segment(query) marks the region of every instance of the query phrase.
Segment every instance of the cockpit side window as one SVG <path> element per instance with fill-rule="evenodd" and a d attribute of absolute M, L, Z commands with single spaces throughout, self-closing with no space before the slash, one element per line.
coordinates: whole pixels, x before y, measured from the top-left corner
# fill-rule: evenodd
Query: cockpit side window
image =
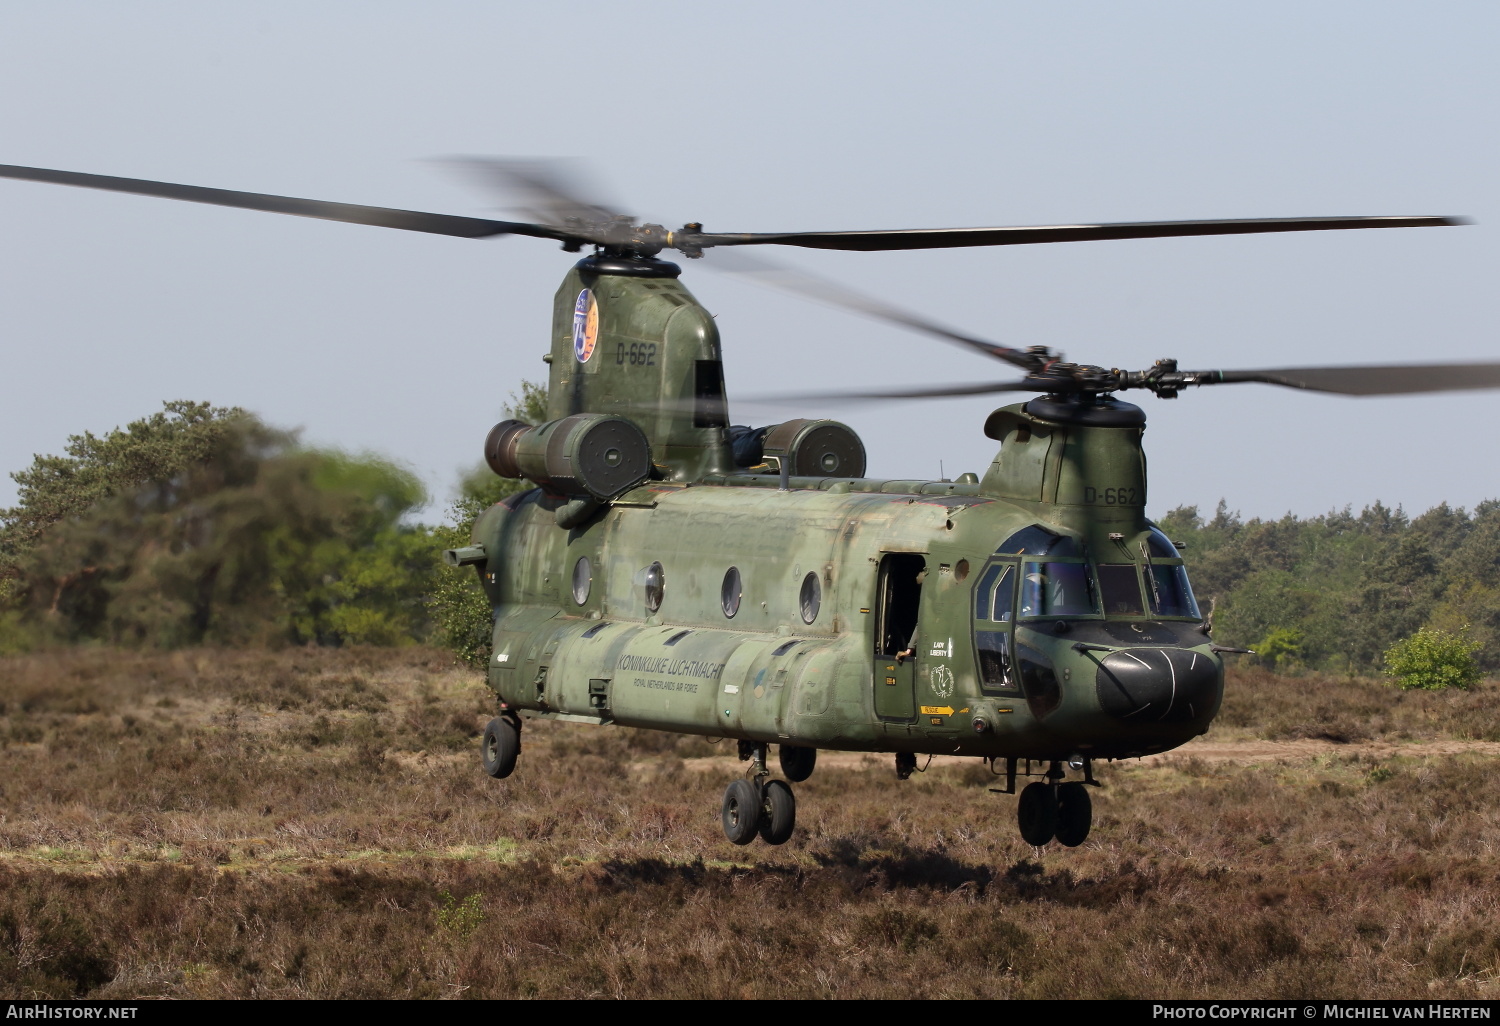
<path fill-rule="evenodd" d="M 1166 617 L 1200 618 L 1201 615 L 1190 586 L 1185 568 L 1182 564 L 1154 563 L 1149 567 L 1148 590 L 1154 615 Z"/>
<path fill-rule="evenodd" d="M 1014 602 L 1013 597 L 1013 584 L 1009 565 L 995 563 L 986 570 L 975 589 L 975 608 L 974 619 L 983 621 L 1006 622 L 1011 621 Z"/>
<path fill-rule="evenodd" d="M 1008 691 L 1017 687 L 1012 658 L 1016 570 L 1015 564 L 996 563 L 986 569 L 975 589 L 974 639 L 980 682 L 985 692 Z"/>

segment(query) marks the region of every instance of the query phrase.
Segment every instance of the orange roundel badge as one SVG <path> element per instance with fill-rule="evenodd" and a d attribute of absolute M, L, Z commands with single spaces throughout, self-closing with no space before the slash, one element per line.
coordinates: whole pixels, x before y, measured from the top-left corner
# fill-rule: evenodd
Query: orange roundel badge
<path fill-rule="evenodd" d="M 580 292 L 575 305 L 573 328 L 573 336 L 575 355 L 578 362 L 587 363 L 596 348 L 599 318 L 597 303 L 590 289 L 585 289 Z"/>

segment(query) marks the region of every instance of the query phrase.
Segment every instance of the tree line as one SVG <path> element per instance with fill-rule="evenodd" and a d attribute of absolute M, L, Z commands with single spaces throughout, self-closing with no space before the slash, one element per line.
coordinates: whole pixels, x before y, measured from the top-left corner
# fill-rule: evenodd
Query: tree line
<path fill-rule="evenodd" d="M 481 660 L 490 618 L 472 570 L 462 574 L 440 565 L 441 549 L 467 543 L 473 517 L 519 485 L 477 470 L 464 480 L 461 497 L 450 507 L 450 523 L 434 527 L 412 521 L 428 499 L 416 475 L 376 455 L 302 446 L 294 434 L 273 428 L 242 409 L 175 400 L 158 412 L 100 436 L 89 433 L 70 437 L 62 455 L 37 456 L 29 468 L 11 475 L 18 485 L 18 504 L 0 512 L 0 652 L 91 642 L 138 646 L 438 643 Z M 511 414 L 537 418 L 544 408 L 545 391 L 527 383 Z"/>
<path fill-rule="evenodd" d="M 46 645 L 97 642 L 137 646 L 436 643 L 480 665 L 489 646 L 490 612 L 472 572 L 441 566 L 440 550 L 467 544 L 473 519 L 490 504 L 523 487 L 478 467 L 466 477 L 443 525 L 427 526 L 412 519 L 428 500 L 415 475 L 373 454 L 312 448 L 240 409 L 177 400 L 156 413 L 103 435 L 73 435 L 62 455 L 40 456 L 17 474 L 18 505 L 0 512 L 0 652 Z M 1390 646 L 1424 629 L 1467 633 L 1484 671 L 1500 671 L 1500 501 L 1486 501 L 1470 512 L 1442 504 L 1416 517 L 1380 504 L 1308 518 L 1244 519 L 1221 502 L 1210 518 L 1188 505 L 1171 510 L 1159 524 L 1183 549 L 1198 596 L 1221 644 L 1252 648 L 1279 671 L 1309 669 L 1364 674 L 1379 672 Z M 536 424 L 545 419 L 546 389 L 527 382 L 506 413 Z"/>
<path fill-rule="evenodd" d="M 1201 606 L 1212 613 L 1215 639 L 1223 644 L 1253 648 L 1277 670 L 1313 669 L 1366 675 L 1382 670 L 1390 647 L 1424 629 L 1468 637 L 1481 670 L 1500 670 L 1500 501 L 1487 500 L 1469 511 L 1443 503 L 1415 517 L 1377 502 L 1355 515 L 1349 508 L 1306 519 L 1289 514 L 1277 520 L 1243 519 L 1221 501 L 1210 519 L 1191 506 L 1175 508 L 1159 521 L 1162 528 L 1184 547 L 1184 557 Z"/>

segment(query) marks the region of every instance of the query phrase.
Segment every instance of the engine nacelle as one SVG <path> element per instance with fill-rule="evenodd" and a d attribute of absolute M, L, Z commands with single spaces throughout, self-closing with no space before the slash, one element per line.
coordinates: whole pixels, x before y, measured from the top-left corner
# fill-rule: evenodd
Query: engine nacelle
<path fill-rule="evenodd" d="M 777 469 L 786 466 L 791 476 L 859 478 L 864 476 L 866 468 L 866 451 L 857 434 L 845 424 L 831 420 L 796 419 L 768 428 L 763 440 L 763 457 L 769 463 L 774 462 Z"/>
<path fill-rule="evenodd" d="M 626 418 L 594 413 L 580 413 L 534 427 L 516 419 L 498 423 L 485 439 L 485 461 L 498 476 L 514 479 L 525 478 L 554 494 L 608 501 L 648 479 L 652 469 L 651 447 L 642 429 Z"/>

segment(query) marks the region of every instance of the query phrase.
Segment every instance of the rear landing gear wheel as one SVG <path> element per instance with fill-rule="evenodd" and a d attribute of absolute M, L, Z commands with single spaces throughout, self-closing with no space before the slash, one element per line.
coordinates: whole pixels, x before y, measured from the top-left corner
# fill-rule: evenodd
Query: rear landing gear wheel
<path fill-rule="evenodd" d="M 1050 842 L 1056 832 L 1058 821 L 1058 802 L 1052 787 L 1043 782 L 1033 782 L 1025 787 L 1020 794 L 1017 809 L 1018 823 L 1022 837 L 1029 844 L 1040 847 Z"/>
<path fill-rule="evenodd" d="M 765 783 L 759 834 L 767 844 L 778 845 L 785 843 L 793 833 L 795 826 L 795 799 L 791 787 L 782 781 L 772 780 Z"/>
<path fill-rule="evenodd" d="M 726 789 L 721 810 L 721 820 L 726 839 L 737 845 L 747 845 L 756 837 L 762 820 L 761 800 L 757 788 L 747 779 L 736 779 Z"/>
<path fill-rule="evenodd" d="M 482 737 L 481 750 L 482 765 L 486 774 L 498 779 L 507 777 L 514 771 L 520 748 L 520 728 L 519 721 L 504 717 L 495 717 L 487 726 Z"/>
<path fill-rule="evenodd" d="M 801 782 L 810 778 L 815 766 L 817 752 L 816 748 L 788 745 L 780 745 L 778 754 L 781 768 L 787 779 L 793 782 Z"/>
<path fill-rule="evenodd" d="M 1090 831 L 1092 814 L 1091 799 L 1086 786 L 1078 781 L 1059 784 L 1057 795 L 1056 839 L 1065 846 L 1076 847 L 1085 841 Z"/>

